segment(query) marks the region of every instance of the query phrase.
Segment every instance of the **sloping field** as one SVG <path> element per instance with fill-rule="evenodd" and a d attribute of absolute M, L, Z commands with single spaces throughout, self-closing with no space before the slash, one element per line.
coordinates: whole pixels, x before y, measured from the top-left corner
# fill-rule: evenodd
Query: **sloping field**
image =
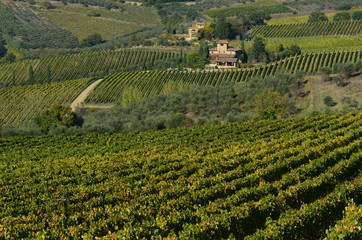
<path fill-rule="evenodd" d="M 75 41 L 76 39 L 71 33 L 71 32 L 45 19 L 40 17 L 30 10 L 28 6 L 24 6 L 19 4 L 9 3 L 3 4 L 5 3 L 0 2 L 0 32 L 6 34 L 12 35 L 15 39 L 19 41 L 24 48 L 38 48 L 42 47 L 63 48 L 66 41 Z"/>
<path fill-rule="evenodd" d="M 91 79 L 79 79 L 81 80 L 65 81 L 60 83 L 42 84 L 1 88 L 0 89 L 0 125 L 7 125 L 18 126 L 23 123 L 28 123 L 32 118 L 36 117 L 46 110 L 56 105 L 57 104 L 68 105 L 91 83 Z"/>
<path fill-rule="evenodd" d="M 278 52 L 281 43 L 284 47 L 290 47 L 293 45 L 298 45 L 303 53 L 308 52 L 334 51 L 339 51 L 349 49 L 362 49 L 362 38 L 355 36 L 326 36 L 322 37 L 309 37 L 279 38 L 265 38 L 264 40 L 267 52 Z M 255 41 L 245 41 L 244 44 L 246 51 L 250 53 L 252 47 Z M 230 45 L 234 47 L 240 48 L 241 42 L 239 41 L 233 41 Z"/>
<path fill-rule="evenodd" d="M 114 72 L 119 70 L 137 66 L 142 68 L 142 66 L 151 65 L 154 61 L 161 60 L 169 60 L 176 59 L 181 55 L 178 53 L 165 51 L 145 50 L 139 50 L 121 49 L 123 50 L 102 51 L 63 55 L 32 60 L 26 60 L 13 63 L 3 64 L 0 65 L 0 82 L 20 84 L 21 83 L 27 83 L 29 78 L 29 67 L 32 66 L 34 70 L 34 78 L 36 83 L 41 83 L 46 82 L 48 70 L 50 71 L 50 76 L 52 81 L 57 81 L 70 80 L 87 77 L 92 77 L 101 73 L 101 75 Z"/>
<path fill-rule="evenodd" d="M 155 9 L 148 7 L 131 6 L 123 4 L 121 9 L 106 10 L 105 8 L 77 6 L 59 4 L 55 4 L 56 10 L 40 11 L 39 14 L 56 24 L 69 30 L 76 37 L 81 40 L 94 33 L 100 34 L 105 41 L 119 35 L 135 32 L 145 27 L 154 25 L 160 22 Z"/>
<path fill-rule="evenodd" d="M 326 36 L 335 36 L 354 35 L 358 35 L 362 33 L 362 20 L 348 20 L 350 21 L 327 22 L 309 23 L 293 24 L 271 25 L 264 25 L 255 27 L 251 31 L 251 35 L 256 36 L 262 36 L 267 38 L 286 37 L 303 37 Z"/>
<path fill-rule="evenodd" d="M 273 18 L 269 20 L 266 21 L 266 24 L 269 25 L 291 24 L 303 23 L 307 23 L 308 21 L 309 15 L 304 15 L 302 16 L 293 16 L 289 17 Z M 334 13 L 327 13 L 325 14 L 327 17 L 329 21 L 333 21 L 333 18 L 336 14 L 336 12 L 332 12 Z M 347 12 L 351 14 L 352 16 L 353 12 L 360 11 L 362 11 L 362 8 L 354 8 L 356 9 L 351 9 L 347 11 L 343 11 L 343 12 Z"/>
<path fill-rule="evenodd" d="M 354 63 L 362 58 L 361 51 L 357 50 L 349 51 L 308 53 L 284 59 L 264 66 L 241 70 L 219 71 L 203 71 L 199 72 L 179 71 L 146 71 L 124 72 L 107 76 L 91 93 L 86 100 L 87 103 L 114 103 L 122 99 L 123 92 L 131 88 L 136 89 L 142 94 L 141 98 L 146 98 L 154 96 L 161 93 L 166 83 L 170 82 L 191 85 L 203 85 L 215 86 L 227 82 L 235 82 L 246 81 L 255 76 L 263 77 L 273 75 L 277 72 L 285 72 L 294 73 L 298 71 L 302 71 L 310 73 L 317 72 L 320 68 L 328 66 L 332 67 L 336 64 L 350 62 Z"/>
<path fill-rule="evenodd" d="M 61 239 L 67 238 L 142 239 L 160 238 L 177 239 L 295 239 L 335 239 L 341 235 L 356 240 L 360 234 L 362 187 L 361 165 L 362 161 L 362 113 L 308 118 L 214 125 L 149 132 L 75 136 L 33 137 L 1 139 L 0 144 L 2 151 L 0 158 L 0 238 Z"/>
<path fill-rule="evenodd" d="M 289 8 L 284 6 L 277 1 L 273 0 L 260 0 L 262 1 L 253 2 L 245 4 L 232 6 L 230 7 L 223 8 L 206 11 L 205 14 L 211 17 L 215 18 L 226 17 L 237 16 L 241 16 L 259 12 L 264 12 L 269 14 L 278 13 L 285 13 L 293 11 Z"/>
<path fill-rule="evenodd" d="M 81 40 L 87 37 L 92 34 L 97 33 L 101 35 L 103 40 L 108 40 L 112 38 L 121 34 L 126 34 L 136 32 L 144 27 L 134 23 L 129 23 L 110 20 L 102 18 L 98 18 L 92 17 L 86 15 L 70 13 L 66 12 L 43 12 L 39 14 L 46 18 L 54 23 L 67 29 L 76 37 Z"/>

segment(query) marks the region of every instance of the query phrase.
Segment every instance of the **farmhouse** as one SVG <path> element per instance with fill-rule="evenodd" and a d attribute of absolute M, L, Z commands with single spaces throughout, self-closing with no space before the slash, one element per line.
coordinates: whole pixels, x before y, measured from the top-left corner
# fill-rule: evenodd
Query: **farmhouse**
<path fill-rule="evenodd" d="M 191 41 L 195 39 L 198 39 L 198 34 L 200 30 L 200 29 L 204 27 L 204 23 L 196 23 L 196 26 L 191 27 L 190 26 L 188 30 L 188 34 L 186 38 L 184 38 L 188 41 Z"/>
<path fill-rule="evenodd" d="M 229 42 L 224 40 L 220 40 L 222 41 L 217 42 L 217 47 L 209 50 L 210 60 L 209 68 L 210 67 L 223 69 L 228 68 L 236 68 L 238 60 L 238 58 L 241 54 L 242 53 L 241 49 L 232 47 L 229 46 Z"/>

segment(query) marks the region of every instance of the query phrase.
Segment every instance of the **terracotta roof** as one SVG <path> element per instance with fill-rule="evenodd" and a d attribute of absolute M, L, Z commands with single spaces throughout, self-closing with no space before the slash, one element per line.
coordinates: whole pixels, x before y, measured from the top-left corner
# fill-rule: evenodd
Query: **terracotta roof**
<path fill-rule="evenodd" d="M 242 50 L 238 48 L 228 47 L 227 51 L 228 50 L 233 51 L 240 51 Z"/>
<path fill-rule="evenodd" d="M 228 62 L 233 62 L 233 63 L 237 62 L 238 59 L 236 58 L 220 58 L 215 61 L 217 62 L 223 62 L 221 63 Z"/>
<path fill-rule="evenodd" d="M 225 40 L 220 40 L 222 41 L 217 42 L 217 44 L 229 44 L 229 42 Z"/>
<path fill-rule="evenodd" d="M 212 51 L 217 51 L 217 47 L 214 48 L 208 50 Z"/>
<path fill-rule="evenodd" d="M 218 54 L 219 58 L 234 58 L 235 55 L 231 54 Z"/>

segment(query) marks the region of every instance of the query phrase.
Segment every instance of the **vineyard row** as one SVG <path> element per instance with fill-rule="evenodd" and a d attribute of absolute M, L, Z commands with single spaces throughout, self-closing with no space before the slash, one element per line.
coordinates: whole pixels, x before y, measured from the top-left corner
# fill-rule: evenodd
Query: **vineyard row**
<path fill-rule="evenodd" d="M 362 33 L 362 20 L 352 20 L 348 21 L 328 22 L 307 23 L 293 24 L 269 25 L 264 25 L 255 27 L 251 32 L 251 36 L 260 36 L 268 38 L 307 37 L 323 36 L 356 35 Z"/>
<path fill-rule="evenodd" d="M 237 82 L 246 81 L 256 76 L 263 77 L 273 75 L 278 72 L 283 72 L 294 73 L 298 71 L 302 71 L 310 73 L 319 71 L 323 67 L 332 67 L 337 64 L 349 62 L 354 63 L 362 58 L 360 50 L 352 50 L 348 51 L 329 52 L 315 53 L 306 53 L 292 57 L 260 67 L 240 70 L 220 71 L 203 71 L 199 72 L 181 71 L 144 71 L 126 72 L 107 76 L 91 93 L 85 101 L 89 103 L 115 103 L 121 99 L 123 91 L 130 88 L 137 88 L 141 93 L 143 98 L 153 97 L 161 93 L 166 83 L 170 82 L 178 84 L 190 84 L 203 86 L 207 85 L 212 86 L 216 86 L 226 82 Z"/>

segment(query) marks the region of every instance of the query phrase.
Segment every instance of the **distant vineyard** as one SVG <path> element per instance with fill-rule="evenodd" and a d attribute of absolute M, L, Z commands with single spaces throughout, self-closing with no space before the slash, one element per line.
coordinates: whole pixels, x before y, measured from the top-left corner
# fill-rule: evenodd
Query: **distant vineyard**
<path fill-rule="evenodd" d="M 0 2 L 0 32 L 7 34 L 16 36 L 16 37 L 24 48 L 38 48 L 42 47 L 59 48 L 63 48 L 66 42 L 76 42 L 77 40 L 70 32 L 45 19 L 40 17 L 32 12 L 28 7 L 12 4 L 4 4 Z"/>
<path fill-rule="evenodd" d="M 203 71 L 199 72 L 177 71 L 147 71 L 127 72 L 108 76 L 96 87 L 86 100 L 89 103 L 113 103 L 121 99 L 124 90 L 130 88 L 137 88 L 143 94 L 143 98 L 151 97 L 161 93 L 166 82 L 181 83 L 199 85 L 208 85 L 215 86 L 228 81 L 236 82 L 245 81 L 250 78 L 256 76 L 263 77 L 273 75 L 277 72 L 285 72 L 294 73 L 298 71 L 311 72 L 316 72 L 322 67 L 332 67 L 338 63 L 354 62 L 362 58 L 360 50 L 355 51 L 332 52 L 318 53 L 309 53 L 287 58 L 281 61 L 269 64 L 262 67 L 241 70 L 221 71 Z"/>
<path fill-rule="evenodd" d="M 282 5 L 277 2 L 267 0 L 269 1 L 262 1 L 254 3 L 251 3 L 224 8 L 212 10 L 205 12 L 205 14 L 211 17 L 216 18 L 224 17 L 239 16 L 249 15 L 250 14 L 259 12 L 263 12 L 271 14 L 278 13 L 282 13 L 291 12 L 291 9 Z"/>
<path fill-rule="evenodd" d="M 0 125 L 5 125 L 18 126 L 23 123 L 27 123 L 33 118 L 39 115 L 39 114 L 57 104 L 69 105 L 86 87 L 92 81 L 89 79 L 79 79 L 81 80 L 67 81 L 60 83 L 26 86 L 20 86 L 4 88 L 0 88 Z"/>
<path fill-rule="evenodd" d="M 324 36 L 347 35 L 356 35 L 362 33 L 362 20 L 350 20 L 352 21 L 324 22 L 312 23 L 292 24 L 272 25 L 268 25 L 258 26 L 251 30 L 251 36 L 262 36 L 267 38 L 284 37 L 301 37 Z"/>
<path fill-rule="evenodd" d="M 129 50 L 119 50 L 92 52 L 67 55 L 63 55 L 33 60 L 26 60 L 13 63 L 4 64 L 0 65 L 0 82 L 3 82 L 11 84 L 27 84 L 29 77 L 29 66 L 32 66 L 34 70 L 34 78 L 36 83 L 42 83 L 46 81 L 47 77 L 47 72 L 48 66 L 50 71 L 50 77 L 54 82 L 90 77 L 100 74 L 102 75 L 114 72 L 118 70 L 136 66 L 142 68 L 143 66 L 152 65 L 154 61 L 161 60 L 173 60 L 179 57 L 180 53 L 162 51 L 146 50 Z"/>
<path fill-rule="evenodd" d="M 189 128 L 117 134 L 113 133 L 70 136 L 51 136 L 2 139 L 0 143 L 0 181 L 1 185 L 0 212 L 0 239 L 7 239 L 214 239 L 361 239 L 361 216 L 362 190 L 362 113 L 342 115 L 322 116 L 271 121 L 253 121 L 220 125 L 207 125 Z"/>

